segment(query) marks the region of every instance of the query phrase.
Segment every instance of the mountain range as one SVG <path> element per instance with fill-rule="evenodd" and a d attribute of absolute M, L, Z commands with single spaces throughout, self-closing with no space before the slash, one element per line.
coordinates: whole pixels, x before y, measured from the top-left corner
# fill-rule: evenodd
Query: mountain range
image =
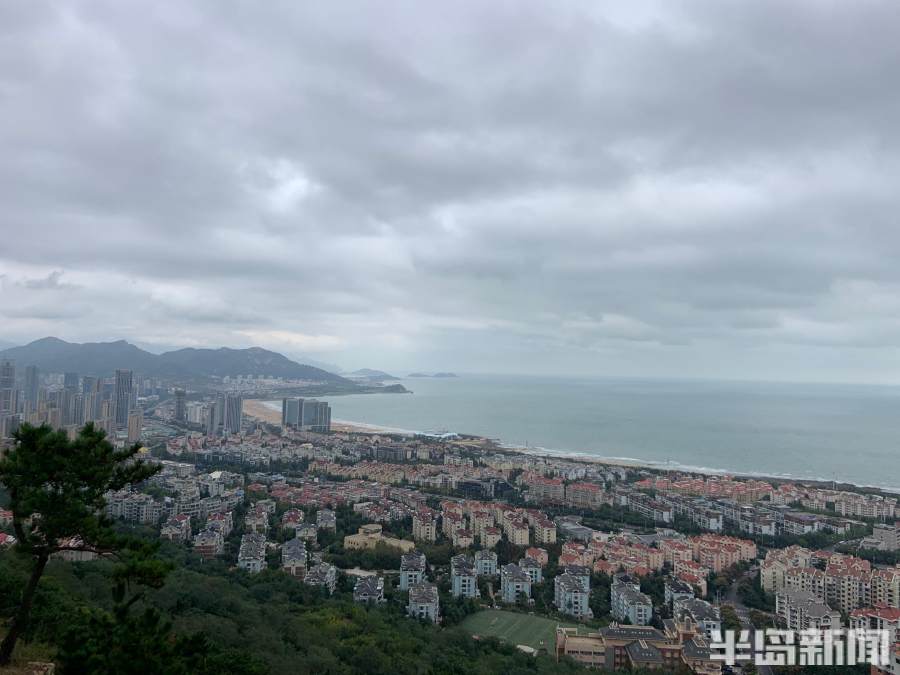
<path fill-rule="evenodd" d="M 284 378 L 353 386 L 352 382 L 340 376 L 313 366 L 296 363 L 281 354 L 257 347 L 242 349 L 219 348 L 215 349 L 186 348 L 154 354 L 125 341 L 89 343 L 72 343 L 53 337 L 45 337 L 23 346 L 13 347 L 0 351 L 0 359 L 12 359 L 21 367 L 34 364 L 43 372 L 74 372 L 99 376 L 109 376 L 117 369 L 130 369 L 149 377 L 202 378 L 247 375 L 266 375 Z"/>

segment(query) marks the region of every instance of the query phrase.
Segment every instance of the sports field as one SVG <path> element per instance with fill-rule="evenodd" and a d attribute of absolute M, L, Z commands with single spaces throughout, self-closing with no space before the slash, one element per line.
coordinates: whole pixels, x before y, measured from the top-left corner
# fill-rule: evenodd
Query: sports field
<path fill-rule="evenodd" d="M 527 645 L 535 649 L 545 648 L 552 653 L 555 642 L 555 633 L 557 625 L 574 626 L 575 624 L 557 622 L 556 620 L 521 613 L 490 609 L 481 611 L 466 618 L 460 626 L 474 635 L 485 636 L 493 636 L 514 645 Z"/>

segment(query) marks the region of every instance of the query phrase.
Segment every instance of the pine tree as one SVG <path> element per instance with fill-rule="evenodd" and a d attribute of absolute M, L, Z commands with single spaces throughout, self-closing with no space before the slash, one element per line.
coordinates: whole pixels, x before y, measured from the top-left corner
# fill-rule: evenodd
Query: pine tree
<path fill-rule="evenodd" d="M 105 432 L 88 423 L 71 442 L 65 433 L 44 425 L 37 427 L 25 424 L 15 433 L 15 445 L 0 461 L 0 481 L 9 493 L 17 551 L 32 558 L 31 573 L 8 631 L 0 647 L 0 666 L 8 665 L 18 639 L 27 626 L 36 589 L 50 557 L 55 553 L 69 550 L 92 551 L 102 555 L 114 553 L 122 544 L 105 515 L 105 493 L 145 480 L 157 472 L 161 467 L 136 458 L 140 445 L 117 451 L 106 438 Z"/>

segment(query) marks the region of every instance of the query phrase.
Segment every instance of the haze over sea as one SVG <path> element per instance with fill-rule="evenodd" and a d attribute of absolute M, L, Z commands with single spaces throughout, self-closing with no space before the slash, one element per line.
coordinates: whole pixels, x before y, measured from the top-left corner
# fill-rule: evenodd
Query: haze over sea
<path fill-rule="evenodd" d="M 491 437 L 509 446 L 526 446 L 564 455 L 627 459 L 664 467 L 841 481 L 900 490 L 900 387 L 887 386 L 586 378 L 555 378 L 528 376 L 467 375 L 457 378 L 410 378 L 401 381 L 413 395 L 355 395 L 330 397 L 333 418 L 406 431 L 450 431 Z"/>

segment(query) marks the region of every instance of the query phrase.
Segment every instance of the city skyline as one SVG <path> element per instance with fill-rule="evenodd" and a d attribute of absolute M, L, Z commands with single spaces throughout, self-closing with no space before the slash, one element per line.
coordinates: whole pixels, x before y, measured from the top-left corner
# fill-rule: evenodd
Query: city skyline
<path fill-rule="evenodd" d="M 6 211 L 0 229 L 7 245 L 0 254 L 0 340 L 19 344 L 48 334 L 79 342 L 122 338 L 158 350 L 186 346 L 266 347 L 298 360 L 407 372 L 412 370 L 900 383 L 900 341 L 895 178 L 900 170 L 894 80 L 900 71 L 900 13 L 894 3 L 767 3 L 543 3 L 307 7 L 277 4 L 247 16 L 212 3 L 164 4 L 140 19 L 112 3 L 62 8 L 37 2 L 0 11 L 14 59 L 0 65 L 0 84 L 10 89 L 0 143 Z"/>

